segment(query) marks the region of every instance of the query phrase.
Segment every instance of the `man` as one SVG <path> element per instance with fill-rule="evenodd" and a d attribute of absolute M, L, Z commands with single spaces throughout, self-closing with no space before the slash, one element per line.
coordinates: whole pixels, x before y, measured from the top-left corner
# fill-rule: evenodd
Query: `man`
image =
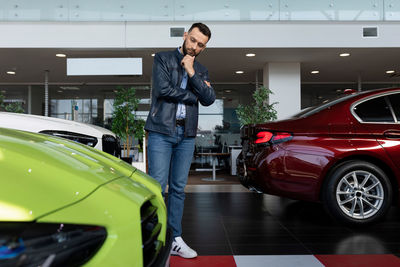
<path fill-rule="evenodd" d="M 182 233 L 181 221 L 183 213 L 185 193 L 184 192 L 193 155 L 198 122 L 198 102 L 207 107 L 215 101 L 215 93 L 210 83 L 207 69 L 194 60 L 205 48 L 212 34 L 207 26 L 201 23 L 194 23 L 187 33 L 185 32 L 183 38 L 184 42 L 182 46 L 172 51 L 158 53 L 155 55 L 152 74 L 153 78 L 152 99 L 150 112 L 144 128 L 149 132 L 148 145 L 149 174 L 161 184 L 163 195 L 168 181 L 169 186 L 167 207 L 168 213 L 168 226 L 172 229 L 174 240 L 172 246 L 171 254 L 187 258 L 195 258 L 198 254 L 186 244 L 181 237 Z"/>

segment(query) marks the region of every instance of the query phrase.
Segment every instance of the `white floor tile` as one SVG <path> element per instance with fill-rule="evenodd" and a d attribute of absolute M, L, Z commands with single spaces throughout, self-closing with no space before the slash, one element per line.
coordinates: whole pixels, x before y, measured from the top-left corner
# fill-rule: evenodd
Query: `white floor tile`
<path fill-rule="evenodd" d="M 325 266 L 312 255 L 273 255 L 259 256 L 255 255 L 253 256 L 234 256 L 235 262 L 236 260 L 237 267 L 322 267 Z"/>

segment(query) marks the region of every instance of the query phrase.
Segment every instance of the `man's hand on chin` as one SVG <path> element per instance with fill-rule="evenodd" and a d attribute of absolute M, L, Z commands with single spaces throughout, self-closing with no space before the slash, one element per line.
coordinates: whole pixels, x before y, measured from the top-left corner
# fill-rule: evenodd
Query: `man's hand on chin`
<path fill-rule="evenodd" d="M 190 77 L 192 77 L 195 73 L 195 71 L 193 67 L 195 57 L 188 54 L 184 56 L 181 62 L 181 64 L 184 68 Z"/>

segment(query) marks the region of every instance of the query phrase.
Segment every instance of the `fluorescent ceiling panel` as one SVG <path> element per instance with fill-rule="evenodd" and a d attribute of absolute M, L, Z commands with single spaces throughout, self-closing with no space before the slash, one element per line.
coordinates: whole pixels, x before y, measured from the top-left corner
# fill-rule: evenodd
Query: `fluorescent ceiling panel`
<path fill-rule="evenodd" d="M 142 75 L 142 58 L 67 58 L 67 76 L 73 76 L 96 75 Z"/>

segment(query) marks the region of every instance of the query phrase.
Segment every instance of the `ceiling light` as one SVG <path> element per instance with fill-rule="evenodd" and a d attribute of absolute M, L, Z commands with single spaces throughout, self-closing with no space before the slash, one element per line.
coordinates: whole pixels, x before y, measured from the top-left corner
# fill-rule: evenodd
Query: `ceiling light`
<path fill-rule="evenodd" d="M 236 74 L 243 74 L 245 72 L 243 71 L 236 71 Z"/>
<path fill-rule="evenodd" d="M 223 95 L 222 99 L 226 99 L 225 95 L 224 97 Z"/>
<path fill-rule="evenodd" d="M 17 73 L 14 71 L 7 71 L 6 73 L 10 75 L 14 75 Z"/>
<path fill-rule="evenodd" d="M 61 89 L 66 90 L 80 90 L 80 88 L 75 86 L 60 86 Z"/>
<path fill-rule="evenodd" d="M 59 53 L 55 55 L 57 56 L 55 57 L 62 57 L 62 58 L 67 56 L 64 54 Z"/>
<path fill-rule="evenodd" d="M 393 70 L 389 70 L 385 72 L 388 74 L 391 74 L 396 72 Z"/>
<path fill-rule="evenodd" d="M 320 72 L 318 70 L 315 70 L 311 71 L 311 74 L 318 74 Z"/>
<path fill-rule="evenodd" d="M 350 53 L 341 53 L 340 56 L 342 57 L 346 57 L 350 56 Z"/>
<path fill-rule="evenodd" d="M 256 54 L 252 53 L 249 53 L 245 55 L 248 57 L 255 57 Z"/>
<path fill-rule="evenodd" d="M 155 53 L 151 54 L 152 57 L 156 56 L 155 55 Z"/>
<path fill-rule="evenodd" d="M 61 90 L 56 91 L 59 93 L 60 93 L 64 92 Z"/>
<path fill-rule="evenodd" d="M 225 90 L 226 93 L 231 93 L 231 90 Z"/>

